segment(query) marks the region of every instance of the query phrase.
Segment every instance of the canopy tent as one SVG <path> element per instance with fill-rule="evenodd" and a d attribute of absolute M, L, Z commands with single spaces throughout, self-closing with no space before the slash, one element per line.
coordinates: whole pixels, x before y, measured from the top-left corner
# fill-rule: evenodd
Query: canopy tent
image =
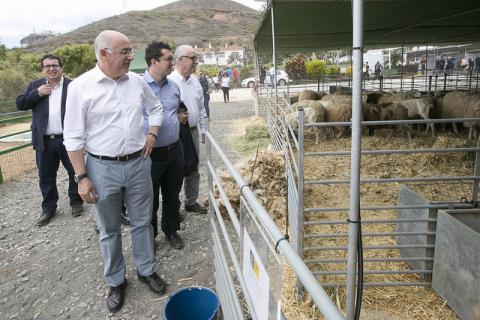
<path fill-rule="evenodd" d="M 364 47 L 379 48 L 398 46 L 403 43 L 410 45 L 468 43 L 480 42 L 480 0 L 364 0 Z M 275 47 L 276 53 L 292 53 L 302 51 L 312 51 L 322 49 L 346 48 L 352 46 L 352 9 L 351 0 L 275 0 L 270 2 L 255 36 L 255 44 L 258 54 L 268 54 L 272 52 L 272 37 L 271 8 L 273 2 L 273 7 L 275 34 Z"/>

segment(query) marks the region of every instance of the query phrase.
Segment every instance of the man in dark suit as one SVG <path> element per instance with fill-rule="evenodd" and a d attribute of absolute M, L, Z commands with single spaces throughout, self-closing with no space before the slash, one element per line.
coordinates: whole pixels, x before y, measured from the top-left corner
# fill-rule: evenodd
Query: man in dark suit
<path fill-rule="evenodd" d="M 57 208 L 58 192 L 56 185 L 56 179 L 60 160 L 69 174 L 69 187 L 68 192 L 70 200 L 71 212 L 74 217 L 80 216 L 83 210 L 82 206 L 83 202 L 78 193 L 74 175 L 74 171 L 63 143 L 63 123 L 65 112 L 65 106 L 67 94 L 67 88 L 71 80 L 62 76 L 62 63 L 59 57 L 52 55 L 45 55 L 40 62 L 45 78 L 31 81 L 24 93 L 18 96 L 16 100 L 17 110 L 32 110 L 32 141 L 33 147 L 36 152 L 36 161 L 39 172 L 39 184 L 43 199 L 42 204 L 42 213 L 36 224 L 40 226 L 45 225 L 54 217 Z"/>

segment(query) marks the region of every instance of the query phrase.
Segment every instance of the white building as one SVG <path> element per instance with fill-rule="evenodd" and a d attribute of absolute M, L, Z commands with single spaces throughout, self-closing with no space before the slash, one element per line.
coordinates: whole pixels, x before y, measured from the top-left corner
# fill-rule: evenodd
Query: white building
<path fill-rule="evenodd" d="M 199 64 L 216 65 L 222 66 L 229 65 L 234 65 L 243 66 L 244 48 L 241 46 L 232 45 L 230 46 L 226 44 L 224 47 L 212 47 L 211 42 L 208 48 L 198 48 L 195 44 L 195 50 L 197 51 L 199 58 Z M 229 64 L 230 56 L 232 60 Z"/>

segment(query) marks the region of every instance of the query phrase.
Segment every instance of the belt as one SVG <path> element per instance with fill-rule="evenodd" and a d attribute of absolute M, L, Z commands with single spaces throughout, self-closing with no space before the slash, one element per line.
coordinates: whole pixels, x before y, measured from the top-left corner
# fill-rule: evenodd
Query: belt
<path fill-rule="evenodd" d="M 101 160 L 106 160 L 113 161 L 124 162 L 135 159 L 139 157 L 140 157 L 142 149 L 138 151 L 131 154 L 121 156 L 113 157 L 97 155 L 90 153 L 89 153 L 92 157 L 97 158 Z"/>
<path fill-rule="evenodd" d="M 177 140 L 177 141 L 169 145 L 160 147 L 154 147 L 152 151 L 164 151 L 162 152 L 166 151 L 168 152 L 170 151 L 176 147 L 179 140 Z"/>
<path fill-rule="evenodd" d="M 63 134 L 52 134 L 50 135 L 45 135 L 44 137 L 48 139 L 52 139 L 50 140 L 61 138 L 63 139 Z"/>

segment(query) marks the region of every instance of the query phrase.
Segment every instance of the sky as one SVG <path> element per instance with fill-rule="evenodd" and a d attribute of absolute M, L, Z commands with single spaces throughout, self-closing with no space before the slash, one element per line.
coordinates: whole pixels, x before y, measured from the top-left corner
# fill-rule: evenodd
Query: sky
<path fill-rule="evenodd" d="M 149 10 L 178 0 L 83 0 L 79 1 L 57 0 L 9 0 L 2 2 L 0 13 L 0 44 L 4 44 L 9 48 L 20 46 L 20 40 L 33 32 L 40 33 L 47 31 L 51 31 L 55 33 L 63 33 L 71 31 L 79 27 L 110 16 L 119 14 L 134 10 Z M 254 9 L 260 10 L 265 3 L 257 0 L 232 0 Z"/>

